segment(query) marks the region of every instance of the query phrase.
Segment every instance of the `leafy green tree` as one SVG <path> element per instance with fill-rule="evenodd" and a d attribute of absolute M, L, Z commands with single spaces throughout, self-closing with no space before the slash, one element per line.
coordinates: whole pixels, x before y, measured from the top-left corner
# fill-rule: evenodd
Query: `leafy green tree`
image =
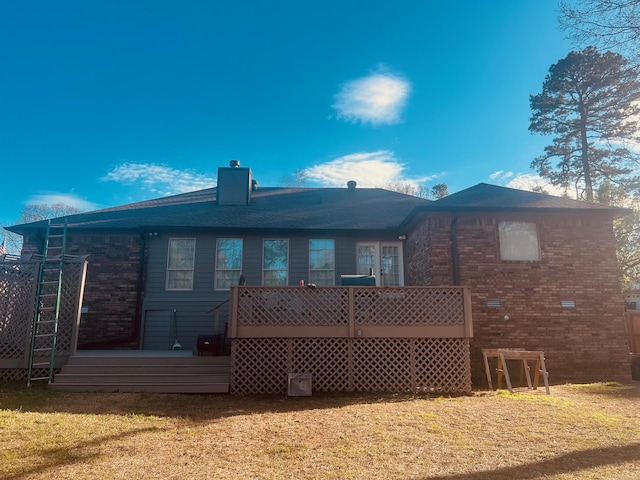
<path fill-rule="evenodd" d="M 545 79 L 541 93 L 529 96 L 532 113 L 529 129 L 533 134 L 554 135 L 552 143 L 544 148 L 545 153 L 532 162 L 531 167 L 552 184 L 561 187 L 567 192 L 573 188 L 577 197 L 593 201 L 595 188 L 606 180 L 623 187 L 627 193 L 640 190 L 640 179 L 637 174 L 638 157 L 628 145 L 638 141 L 637 130 L 640 113 L 640 83 L 637 70 L 629 66 L 627 60 L 621 55 L 611 52 L 600 53 L 595 47 L 588 47 L 580 52 L 573 51 L 551 67 Z"/>

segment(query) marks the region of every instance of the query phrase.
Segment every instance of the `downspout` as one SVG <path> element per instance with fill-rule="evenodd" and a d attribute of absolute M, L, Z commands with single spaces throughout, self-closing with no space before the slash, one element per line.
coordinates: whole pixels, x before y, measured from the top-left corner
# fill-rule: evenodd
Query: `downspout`
<path fill-rule="evenodd" d="M 457 230 L 458 216 L 454 215 L 451 222 L 451 248 L 453 275 L 453 286 L 460 286 L 459 258 L 458 251 L 457 234 Z"/>
<path fill-rule="evenodd" d="M 136 308 L 134 318 L 133 332 L 131 337 L 135 341 L 140 342 L 140 331 L 142 320 L 142 300 L 144 285 L 145 262 L 147 242 L 146 243 L 147 236 L 143 231 L 140 235 L 141 240 L 139 256 L 139 261 L 138 276 L 136 288 Z M 139 343 L 137 348 L 140 348 Z"/>

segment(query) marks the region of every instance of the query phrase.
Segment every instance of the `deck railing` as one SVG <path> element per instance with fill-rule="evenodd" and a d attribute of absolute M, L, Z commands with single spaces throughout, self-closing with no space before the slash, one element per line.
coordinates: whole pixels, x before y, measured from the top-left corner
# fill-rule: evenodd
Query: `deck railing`
<path fill-rule="evenodd" d="M 471 390 L 469 343 L 472 333 L 470 290 L 465 287 L 257 287 L 237 286 L 230 289 L 229 336 L 234 339 L 232 347 L 232 391 L 238 393 L 282 393 L 286 388 L 287 374 L 298 372 L 311 372 L 315 389 L 327 391 L 414 391 L 467 392 Z"/>
<path fill-rule="evenodd" d="M 465 287 L 398 287 L 392 288 L 370 287 L 242 287 L 231 288 L 230 323 L 230 337 L 235 338 L 295 337 L 398 338 L 463 338 L 472 336 L 472 326 L 469 289 Z"/>

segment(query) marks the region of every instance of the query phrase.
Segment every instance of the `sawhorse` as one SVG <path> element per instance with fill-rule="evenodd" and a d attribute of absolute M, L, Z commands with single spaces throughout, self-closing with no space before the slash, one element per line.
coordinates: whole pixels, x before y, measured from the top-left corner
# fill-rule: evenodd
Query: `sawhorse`
<path fill-rule="evenodd" d="M 513 360 L 522 361 L 522 365 L 527 381 L 528 389 L 537 389 L 539 382 L 540 373 L 542 374 L 547 394 L 550 394 L 548 378 L 543 351 L 530 351 L 519 349 L 483 349 L 483 355 L 485 370 L 487 377 L 489 388 L 493 389 L 488 361 L 488 358 L 497 358 L 497 371 L 498 389 L 501 388 L 502 378 L 504 375 L 509 391 L 513 392 L 512 384 L 507 366 L 507 360 Z M 535 371 L 533 383 L 531 379 L 530 372 L 529 361 L 535 361 Z"/>

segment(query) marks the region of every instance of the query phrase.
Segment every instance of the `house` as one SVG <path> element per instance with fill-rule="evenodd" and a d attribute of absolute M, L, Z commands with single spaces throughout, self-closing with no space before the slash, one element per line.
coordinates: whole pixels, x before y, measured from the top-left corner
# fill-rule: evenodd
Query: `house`
<path fill-rule="evenodd" d="M 215 314 L 222 317 L 218 332 L 227 314 L 230 287 L 240 284 L 260 286 L 339 285 L 344 275 L 373 275 L 378 287 L 465 286 L 470 290 L 473 321 L 471 364 L 474 382 L 482 384 L 481 349 L 515 347 L 544 351 L 553 382 L 627 379 L 631 376 L 623 316 L 624 304 L 617 275 L 612 221 L 628 212 L 622 209 L 485 184 L 480 184 L 434 202 L 381 189 L 360 188 L 352 181 L 344 188 L 267 188 L 258 186 L 249 169 L 232 160 L 229 167 L 218 168 L 218 187 L 66 217 L 68 254 L 90 255 L 78 341 L 78 349 L 171 349 L 177 339 L 185 350 L 196 347 L 198 335 L 212 331 Z M 9 227 L 24 237 L 24 252 L 42 251 L 46 221 Z"/>

